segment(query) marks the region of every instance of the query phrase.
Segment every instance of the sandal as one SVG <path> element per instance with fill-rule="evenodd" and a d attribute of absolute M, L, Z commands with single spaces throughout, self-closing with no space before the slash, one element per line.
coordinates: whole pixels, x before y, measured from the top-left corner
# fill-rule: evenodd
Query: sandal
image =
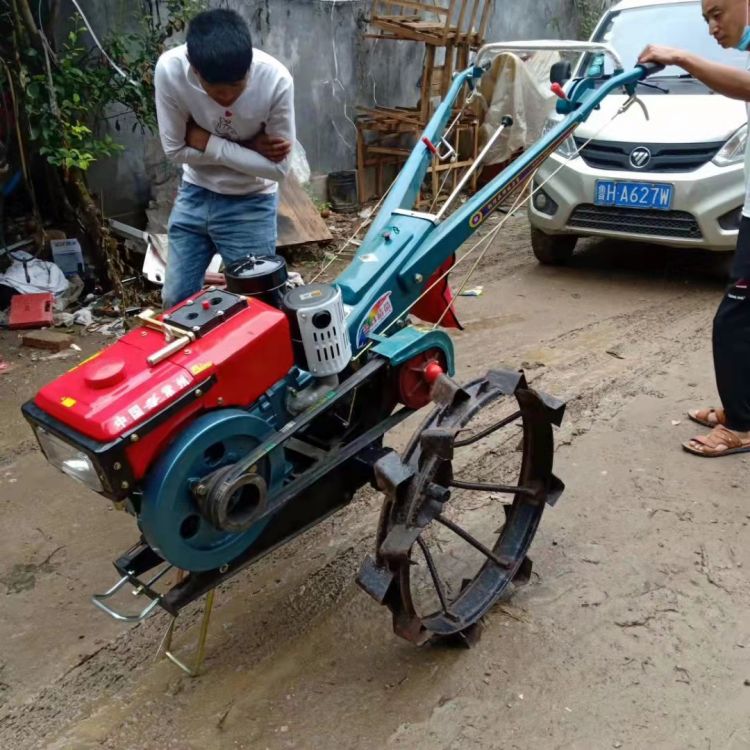
<path fill-rule="evenodd" d="M 726 425 L 726 415 L 723 408 L 703 408 L 705 409 L 690 410 L 687 415 L 691 420 L 701 425 L 712 429 L 718 425 Z"/>
<path fill-rule="evenodd" d="M 750 437 L 741 438 L 738 434 L 721 425 L 717 425 L 708 435 L 696 437 L 682 445 L 685 450 L 695 455 L 706 457 L 715 457 L 750 452 Z"/>

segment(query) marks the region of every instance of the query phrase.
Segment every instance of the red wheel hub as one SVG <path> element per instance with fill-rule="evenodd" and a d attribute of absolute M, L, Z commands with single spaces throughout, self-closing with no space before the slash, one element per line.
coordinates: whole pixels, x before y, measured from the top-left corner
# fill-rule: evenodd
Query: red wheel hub
<path fill-rule="evenodd" d="M 399 392 L 400 401 L 409 408 L 420 409 L 430 402 L 432 385 L 436 382 L 440 375 L 445 373 L 447 365 L 445 355 L 440 349 L 433 349 L 422 353 L 416 357 L 403 364 L 400 368 L 398 376 Z"/>

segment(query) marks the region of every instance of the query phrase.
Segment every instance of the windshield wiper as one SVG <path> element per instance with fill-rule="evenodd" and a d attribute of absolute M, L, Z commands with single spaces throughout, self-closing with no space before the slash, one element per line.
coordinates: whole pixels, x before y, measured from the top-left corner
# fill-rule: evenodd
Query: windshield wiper
<path fill-rule="evenodd" d="M 670 94 L 670 89 L 655 83 L 652 80 L 648 82 L 644 81 L 636 81 L 636 84 L 642 86 L 660 91 L 666 94 Z M 595 81 L 602 83 L 614 77 L 614 74 L 604 74 L 595 78 Z M 578 77 L 571 79 L 573 83 L 577 83 L 585 79 L 581 77 Z M 659 76 L 659 78 L 675 78 L 676 76 Z M 681 78 L 684 76 L 679 76 Z"/>
<path fill-rule="evenodd" d="M 697 80 L 692 74 L 688 73 L 682 73 L 684 74 L 670 75 L 661 75 L 657 77 L 661 79 L 693 80 Z"/>
<path fill-rule="evenodd" d="M 666 94 L 670 94 L 670 89 L 667 88 L 654 83 L 651 81 L 648 82 L 644 81 L 638 81 L 637 83 L 642 86 L 660 91 Z"/>

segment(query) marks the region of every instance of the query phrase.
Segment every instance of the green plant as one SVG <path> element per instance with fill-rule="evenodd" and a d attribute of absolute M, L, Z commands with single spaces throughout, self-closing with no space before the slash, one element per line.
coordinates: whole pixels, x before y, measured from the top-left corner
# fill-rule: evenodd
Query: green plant
<path fill-rule="evenodd" d="M 71 224 L 83 225 L 112 282 L 116 284 L 117 262 L 112 256 L 116 249 L 96 203 L 86 184 L 85 172 L 98 160 L 116 155 L 124 149 L 105 127 L 111 122 L 117 132 L 125 115 L 132 118 L 134 129 L 155 131 L 156 123 L 152 68 L 171 36 L 184 28 L 189 18 L 206 5 L 206 0 L 138 0 L 130 4 L 120 25 L 129 31 L 118 30 L 103 37 L 102 44 L 108 55 L 125 76 L 109 63 L 99 48 L 86 42 L 85 27 L 79 15 L 74 13 L 67 29 L 62 33 L 58 22 L 59 0 L 6 0 L 0 13 L 0 88 L 14 94 L 21 134 L 18 148 L 27 155 L 27 163 L 40 158 L 51 172 L 49 182 L 57 186 L 56 202 Z"/>
<path fill-rule="evenodd" d="M 595 28 L 603 12 L 612 4 L 612 0 L 573 0 L 573 4 L 577 14 L 578 20 L 579 34 L 580 38 L 585 40 L 589 39 Z"/>
<path fill-rule="evenodd" d="M 107 90 L 108 83 L 102 69 L 91 71 L 78 64 L 87 51 L 80 41 L 84 29 L 80 27 L 70 31 L 57 58 L 57 65 L 51 74 L 33 72 L 38 66 L 40 53 L 33 47 L 24 51 L 20 57 L 19 78 L 23 93 L 23 105 L 29 126 L 28 133 L 31 144 L 51 165 L 68 170 L 74 168 L 86 171 L 95 160 L 120 152 L 123 147 L 115 142 L 109 134 L 98 135 L 92 128 L 97 128 L 99 119 L 90 108 L 90 96 L 95 90 L 94 99 L 101 99 L 100 90 Z"/>
<path fill-rule="evenodd" d="M 331 210 L 331 203 L 327 201 L 323 201 L 319 199 L 310 183 L 306 183 L 303 187 L 311 201 L 315 206 L 319 213 L 324 213 Z"/>

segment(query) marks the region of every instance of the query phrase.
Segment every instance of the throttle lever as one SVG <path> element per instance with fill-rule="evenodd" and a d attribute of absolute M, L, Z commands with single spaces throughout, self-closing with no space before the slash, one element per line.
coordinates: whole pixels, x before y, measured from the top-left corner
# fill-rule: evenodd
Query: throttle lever
<path fill-rule="evenodd" d="M 562 100 L 567 101 L 568 97 L 565 92 L 561 84 L 555 81 L 550 87 L 553 94 Z"/>

